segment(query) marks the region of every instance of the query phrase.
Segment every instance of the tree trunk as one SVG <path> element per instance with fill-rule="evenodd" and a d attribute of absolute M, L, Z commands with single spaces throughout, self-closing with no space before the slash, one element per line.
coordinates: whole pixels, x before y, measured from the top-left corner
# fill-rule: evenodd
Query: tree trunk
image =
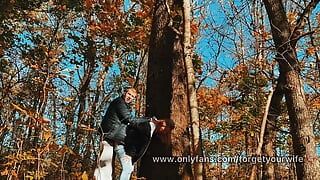
<path fill-rule="evenodd" d="M 284 96 L 283 86 L 284 84 L 284 77 L 281 73 L 280 75 L 275 90 L 272 96 L 270 107 L 268 114 L 268 120 L 266 125 L 266 129 L 264 139 L 264 143 L 265 141 L 263 148 L 264 154 L 269 157 L 273 157 L 275 156 L 274 147 L 274 142 L 276 138 L 276 132 L 275 130 L 277 118 L 279 117 L 282 111 L 281 108 L 281 102 Z M 269 180 L 275 180 L 275 168 L 273 163 L 263 164 L 263 165 L 263 175 L 262 179 Z"/>
<path fill-rule="evenodd" d="M 184 22 L 184 42 L 183 44 L 185 60 L 185 64 L 187 73 L 188 97 L 190 109 L 190 115 L 192 134 L 192 154 L 194 157 L 197 155 L 201 156 L 201 147 L 200 136 L 201 136 L 199 131 L 200 129 L 199 116 L 197 99 L 195 85 L 195 80 L 194 69 L 192 61 L 191 44 L 191 28 L 190 24 L 191 18 L 191 13 L 190 0 L 183 0 Z M 202 175 L 203 171 L 203 167 L 202 163 L 193 163 L 193 178 L 199 180 L 203 179 Z"/>
<path fill-rule="evenodd" d="M 261 154 L 263 143 L 264 136 L 265 132 L 265 128 L 266 126 L 268 113 L 271 101 L 273 95 L 273 91 L 272 89 L 268 97 L 266 106 L 262 122 L 261 126 L 259 139 L 258 146 L 254 155 L 258 157 L 262 155 Z M 251 172 L 250 179 L 251 180 L 257 179 L 256 178 L 256 176 L 257 166 L 258 165 L 254 164 Z"/>
<path fill-rule="evenodd" d="M 153 157 L 176 156 L 180 156 L 189 154 L 188 139 L 189 134 L 188 129 L 189 113 L 187 95 L 186 97 L 187 85 L 186 72 L 183 55 L 182 37 L 179 32 L 181 27 L 176 20 L 174 26 L 170 26 L 171 17 L 169 16 L 170 8 L 176 4 L 169 1 L 160 0 L 155 2 L 151 34 L 148 64 L 146 99 L 146 116 L 155 116 L 160 119 L 164 118 L 168 118 L 174 121 L 175 126 L 173 130 L 166 133 L 158 134 L 154 135 L 147 151 L 141 161 L 138 176 L 153 180 L 180 179 L 190 179 L 190 169 L 188 164 L 176 163 L 159 163 L 153 161 Z M 181 19 L 178 14 L 175 19 Z"/>
<path fill-rule="evenodd" d="M 86 103 L 87 94 L 90 86 L 90 83 L 92 79 L 94 73 L 96 62 L 95 57 L 96 59 L 96 48 L 95 43 L 91 36 L 88 36 L 86 40 L 88 44 L 87 47 L 88 48 L 85 52 L 85 57 L 87 61 L 87 68 L 83 70 L 85 72 L 79 88 L 79 108 L 77 116 L 78 116 L 77 127 L 75 135 L 75 145 L 74 150 L 75 152 L 79 152 L 81 141 L 83 134 L 80 133 L 79 128 L 81 124 L 88 125 L 89 125 L 88 119 L 85 119 Z M 85 68 L 86 64 L 84 64 Z"/>
<path fill-rule="evenodd" d="M 264 141 L 262 149 L 264 155 L 270 157 L 275 156 L 274 149 L 274 142 L 276 138 L 276 132 L 275 128 L 276 124 L 276 121 L 279 116 L 281 112 L 281 102 L 283 98 L 284 94 L 283 90 L 283 75 L 280 75 L 279 79 L 272 97 L 268 114 L 266 124 L 264 136 Z M 261 29 L 261 27 L 265 27 L 265 14 L 263 11 L 263 3 L 259 0 L 254 0 L 252 3 L 252 14 L 254 22 L 254 31 L 259 32 L 259 35 L 255 36 L 256 58 L 260 69 L 264 67 L 261 66 L 263 61 L 265 61 L 266 53 L 266 39 L 262 35 L 266 28 Z M 275 171 L 273 163 L 262 163 L 262 179 L 266 179 L 275 180 Z"/>
<path fill-rule="evenodd" d="M 304 158 L 304 162 L 302 163 L 296 162 L 296 171 L 298 179 L 320 179 L 319 163 L 317 158 L 315 137 L 313 131 L 313 121 L 306 106 L 306 101 L 303 88 L 303 85 L 299 75 L 299 70 L 295 47 L 298 36 L 295 31 L 291 32 L 290 26 L 281 0 L 264 0 L 269 19 L 271 26 L 272 34 L 278 54 L 278 61 L 281 73 L 283 73 L 285 80 L 285 94 L 286 104 L 288 111 L 293 144 L 294 154 Z M 318 1 L 312 1 L 314 8 Z M 296 29 L 301 24 L 297 24 Z M 311 11 L 313 7 L 308 10 Z"/>

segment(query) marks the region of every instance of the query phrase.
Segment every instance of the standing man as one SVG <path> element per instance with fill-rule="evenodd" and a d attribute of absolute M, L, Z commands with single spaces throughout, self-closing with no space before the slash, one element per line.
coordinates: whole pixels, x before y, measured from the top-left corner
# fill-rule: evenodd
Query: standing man
<path fill-rule="evenodd" d="M 117 98 L 111 102 L 102 121 L 101 126 L 101 130 L 103 134 L 103 140 L 108 142 L 113 147 L 115 152 L 119 159 L 122 167 L 122 171 L 120 176 L 120 180 L 129 180 L 134 167 L 132 163 L 132 158 L 125 152 L 124 143 L 126 135 L 126 130 L 128 125 L 135 126 L 138 124 L 148 122 L 153 122 L 157 119 L 149 118 L 144 118 L 146 117 L 140 118 L 132 117 L 130 108 L 130 104 L 133 102 L 137 95 L 137 91 L 133 88 L 129 88 L 123 95 Z"/>

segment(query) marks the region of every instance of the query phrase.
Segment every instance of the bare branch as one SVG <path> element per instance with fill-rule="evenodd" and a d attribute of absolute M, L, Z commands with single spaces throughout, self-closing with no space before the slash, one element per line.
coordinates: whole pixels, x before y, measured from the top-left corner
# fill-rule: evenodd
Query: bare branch
<path fill-rule="evenodd" d="M 306 20 L 310 15 L 310 14 L 320 1 L 320 0 L 312 0 L 306 7 L 302 13 L 301 14 L 297 21 L 297 22 L 292 34 L 295 36 L 296 33 L 298 36 L 299 32 L 298 31 L 304 28 L 305 24 L 306 24 Z M 297 37 L 292 37 L 295 38 Z"/>

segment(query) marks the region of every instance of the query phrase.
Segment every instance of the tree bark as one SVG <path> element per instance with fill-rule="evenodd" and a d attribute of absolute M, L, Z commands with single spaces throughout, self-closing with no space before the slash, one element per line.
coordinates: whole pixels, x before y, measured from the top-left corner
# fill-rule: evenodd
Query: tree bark
<path fill-rule="evenodd" d="M 192 61 L 191 46 L 191 13 L 190 0 L 183 0 L 184 22 L 184 43 L 183 43 L 185 63 L 187 73 L 188 97 L 190 109 L 190 118 L 192 130 L 192 154 L 195 158 L 196 155 L 201 155 L 201 151 L 200 132 L 200 125 L 198 107 L 196 91 L 195 84 L 195 80 L 194 69 Z M 203 171 L 203 167 L 202 163 L 193 163 L 193 178 L 199 180 L 203 179 L 202 175 Z"/>
<path fill-rule="evenodd" d="M 280 72 L 283 73 L 285 80 L 285 94 L 286 104 L 288 111 L 293 144 L 294 154 L 305 158 L 303 163 L 296 162 L 296 171 L 298 179 L 309 179 L 311 180 L 320 179 L 319 163 L 317 158 L 315 137 L 313 131 L 313 121 L 306 106 L 306 101 L 303 88 L 303 84 L 300 77 L 297 57 L 295 47 L 298 36 L 295 31 L 301 24 L 300 20 L 292 33 L 291 31 L 284 7 L 281 0 L 264 0 L 264 2 L 268 15 L 271 26 L 272 34 L 279 58 L 277 59 L 280 68 Z M 312 1 L 314 7 L 320 1 Z M 310 8 L 305 10 L 311 11 L 314 8 Z M 303 13 L 304 16 L 309 13 Z"/>
<path fill-rule="evenodd" d="M 283 88 L 283 75 L 280 75 L 277 84 L 273 93 L 268 114 L 266 124 L 263 147 L 262 146 L 263 155 L 270 157 L 275 156 L 274 149 L 274 142 L 276 138 L 276 132 L 275 128 L 276 124 L 276 121 L 279 116 L 281 112 L 281 102 L 284 96 Z M 262 34 L 265 30 L 265 28 L 262 31 L 261 27 L 265 27 L 265 13 L 263 11 L 263 3 L 259 0 L 254 0 L 252 3 L 252 14 L 254 22 L 254 31 L 262 33 L 256 36 L 255 37 L 256 57 L 257 63 L 258 61 L 259 68 L 263 68 L 260 63 L 266 60 L 263 59 L 266 57 L 266 38 L 263 37 Z M 275 180 L 275 171 L 273 163 L 262 163 L 262 179 Z"/>
<path fill-rule="evenodd" d="M 149 47 L 148 67 L 147 78 L 146 101 L 146 116 L 155 116 L 160 119 L 164 118 L 173 120 L 175 126 L 173 130 L 165 133 L 154 135 L 147 151 L 141 161 L 138 176 L 153 180 L 180 179 L 190 179 L 191 173 L 188 164 L 176 163 L 159 163 L 153 161 L 153 157 L 178 156 L 189 154 L 188 139 L 189 134 L 188 129 L 189 113 L 187 95 L 186 97 L 187 87 L 186 71 L 183 54 L 183 40 L 180 32 L 181 26 L 181 16 L 177 15 L 176 20 L 172 23 L 170 15 L 170 9 L 176 9 L 172 6 L 181 6 L 178 1 L 173 2 L 165 0 L 160 0 L 155 2 L 153 19 Z"/>
<path fill-rule="evenodd" d="M 273 93 L 267 119 L 266 129 L 264 138 L 264 142 L 263 151 L 266 156 L 270 157 L 274 157 L 275 155 L 274 149 L 275 147 L 274 142 L 276 138 L 276 130 L 275 130 L 277 118 L 279 117 L 282 111 L 281 108 L 281 102 L 284 96 L 283 85 L 284 87 L 284 75 L 280 74 L 274 93 Z M 275 180 L 275 168 L 273 163 L 263 164 L 263 165 L 263 174 L 262 179 L 269 180 Z"/>
<path fill-rule="evenodd" d="M 263 146 L 263 142 L 265 131 L 267 120 L 268 113 L 271 101 L 273 95 L 273 91 L 272 89 L 268 97 L 266 106 L 262 122 L 261 126 L 259 139 L 258 146 L 256 150 L 255 154 L 257 157 L 261 156 L 262 146 Z M 250 179 L 250 180 L 254 180 L 256 176 L 257 166 L 258 165 L 254 164 L 251 172 Z"/>

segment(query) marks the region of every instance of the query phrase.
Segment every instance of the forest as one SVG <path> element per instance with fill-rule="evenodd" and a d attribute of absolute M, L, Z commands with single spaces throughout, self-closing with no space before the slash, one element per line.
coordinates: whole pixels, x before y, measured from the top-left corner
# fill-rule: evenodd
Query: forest
<path fill-rule="evenodd" d="M 154 134 L 144 155 L 136 164 L 131 179 L 164 180 L 191 180 L 257 179 L 320 180 L 320 9 L 319 0 L 35 0 L 0 0 L 0 179 L 9 180 L 23 179 L 82 180 L 94 179 L 93 174 L 97 166 L 101 143 L 98 129 L 110 102 L 123 93 L 126 88 L 133 87 L 138 91 L 138 95 L 132 107 L 132 115 L 136 117 L 155 117 L 172 121 L 172 126 L 167 126 L 165 130 Z M 151 161 L 155 157 L 209 157 L 210 162 L 160 162 Z M 115 157 L 113 178 L 118 180 L 121 169 L 119 162 Z M 232 158 L 243 159 L 236 162 Z"/>

